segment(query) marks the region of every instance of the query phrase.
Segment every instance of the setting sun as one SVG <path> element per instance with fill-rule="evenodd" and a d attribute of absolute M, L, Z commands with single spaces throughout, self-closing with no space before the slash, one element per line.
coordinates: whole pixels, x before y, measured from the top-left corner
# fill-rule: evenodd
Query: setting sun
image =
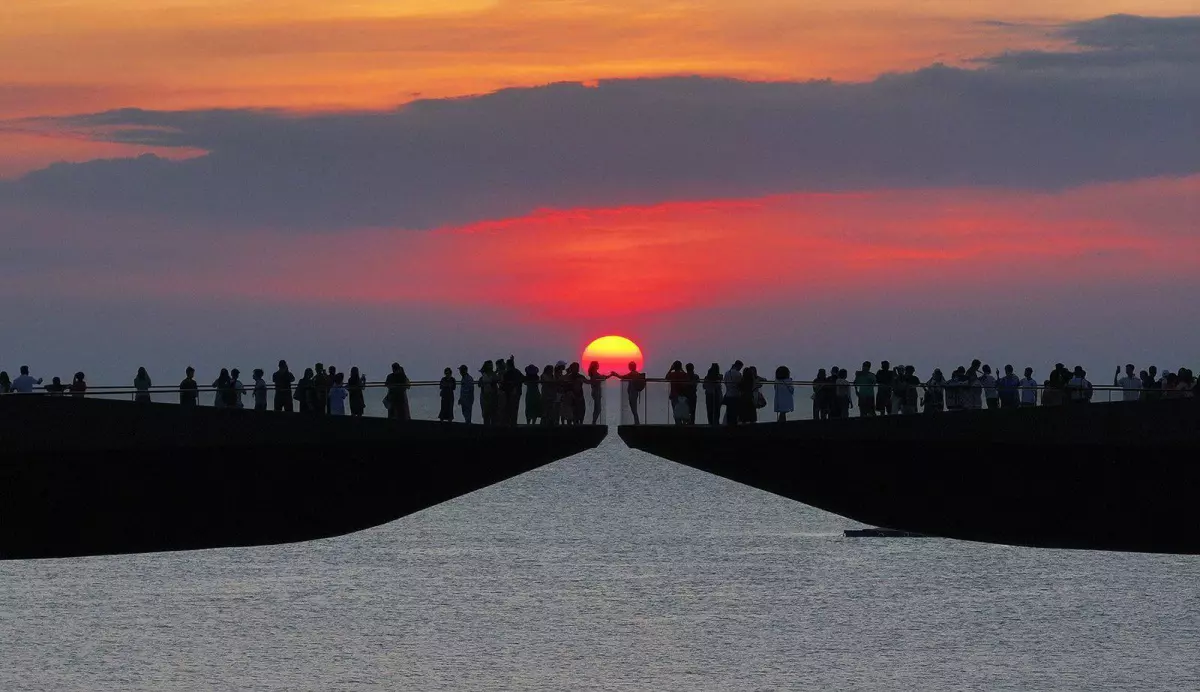
<path fill-rule="evenodd" d="M 613 371 L 624 373 L 628 371 L 628 362 L 635 362 L 640 370 L 643 366 L 643 355 L 641 349 L 631 340 L 621 336 L 609 335 L 594 340 L 586 348 L 582 355 L 584 368 L 592 361 L 598 361 L 600 365 L 600 372 L 607 373 Z"/>

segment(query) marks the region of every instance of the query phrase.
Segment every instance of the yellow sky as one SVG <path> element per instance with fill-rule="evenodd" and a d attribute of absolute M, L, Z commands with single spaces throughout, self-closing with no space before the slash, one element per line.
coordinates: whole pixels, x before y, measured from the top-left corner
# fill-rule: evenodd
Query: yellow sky
<path fill-rule="evenodd" d="M 244 106 L 307 109 L 386 107 L 421 97 L 454 96 L 557 81 L 679 74 L 725 75 L 758 79 L 868 79 L 882 72 L 916 68 L 937 61 L 954 63 L 1003 49 L 1055 45 L 1047 29 L 1020 30 L 983 24 L 984 19 L 1049 23 L 1133 10 L 1140 14 L 1183 14 L 1196 11 L 1196 0 L 1147 0 L 1132 8 L 1114 1 L 932 0 L 899 3 L 880 0 L 662 0 L 0 0 L 0 120 L 128 107 L 171 109 Z M 23 141 L 21 165 L 0 155 L 0 177 L 38 162 L 42 138 Z M 57 143 L 54 156 L 70 158 L 85 145 Z M 0 149 L 16 146 L 13 134 L 0 128 Z"/>

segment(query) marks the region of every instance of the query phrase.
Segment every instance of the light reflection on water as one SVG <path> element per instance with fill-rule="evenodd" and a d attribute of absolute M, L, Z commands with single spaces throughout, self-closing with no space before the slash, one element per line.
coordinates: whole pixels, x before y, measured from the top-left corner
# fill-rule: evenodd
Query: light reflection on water
<path fill-rule="evenodd" d="M 512 689 L 555 690 L 878 689 L 989 690 L 1200 689 L 1200 558 L 1024 549 L 929 539 L 844 539 L 847 520 L 624 448 L 612 438 L 600 448 L 379 528 L 346 537 L 290 546 L 56 561 L 0 562 L 0 689 L 279 689 Z"/>

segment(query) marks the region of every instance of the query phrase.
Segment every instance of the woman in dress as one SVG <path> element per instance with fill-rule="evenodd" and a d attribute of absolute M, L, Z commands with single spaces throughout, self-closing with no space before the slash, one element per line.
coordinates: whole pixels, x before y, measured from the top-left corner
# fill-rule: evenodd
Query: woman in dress
<path fill-rule="evenodd" d="M 214 401 L 213 406 L 216 408 L 225 408 L 227 401 L 226 391 L 230 389 L 232 385 L 232 379 L 227 369 L 222 368 L 217 379 L 212 384 L 214 391 Z"/>
<path fill-rule="evenodd" d="M 135 390 L 134 401 L 142 403 L 149 403 L 151 399 L 149 390 L 152 385 L 150 377 L 144 367 L 139 367 L 133 382 Z"/>
<path fill-rule="evenodd" d="M 543 418 L 544 414 L 543 398 L 541 393 L 539 368 L 531 364 L 524 369 L 525 401 L 525 415 L 527 424 L 533 425 Z"/>
<path fill-rule="evenodd" d="M 349 381 L 347 386 L 350 415 L 356 417 L 362 417 L 365 411 L 365 388 L 366 380 L 361 374 L 358 367 L 351 367 Z"/>
<path fill-rule="evenodd" d="M 592 424 L 597 425 L 603 409 L 604 383 L 609 377 L 600 373 L 600 365 L 598 361 L 592 361 L 589 365 L 587 376 L 587 380 L 590 385 L 590 391 L 592 402 Z"/>
<path fill-rule="evenodd" d="M 491 425 L 497 423 L 496 416 L 496 411 L 498 396 L 498 379 L 495 373 L 492 361 L 485 361 L 481 367 L 479 380 L 480 392 L 480 406 L 483 425 Z"/>
<path fill-rule="evenodd" d="M 779 366 L 775 374 L 774 395 L 774 410 L 777 414 L 777 422 L 786 422 L 787 414 L 794 411 L 794 387 L 789 368 L 785 366 Z"/>

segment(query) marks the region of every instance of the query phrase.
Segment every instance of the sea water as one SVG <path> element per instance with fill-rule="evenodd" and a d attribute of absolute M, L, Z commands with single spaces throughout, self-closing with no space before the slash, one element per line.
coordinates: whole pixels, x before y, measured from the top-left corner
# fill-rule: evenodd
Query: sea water
<path fill-rule="evenodd" d="M 844 539 L 848 520 L 628 449 L 612 437 L 599 448 L 375 529 L 339 538 L 285 546 L 62 560 L 0 562 L 0 690 L 794 690 L 1200 690 L 1200 557 L 1025 549 L 936 539 Z"/>

